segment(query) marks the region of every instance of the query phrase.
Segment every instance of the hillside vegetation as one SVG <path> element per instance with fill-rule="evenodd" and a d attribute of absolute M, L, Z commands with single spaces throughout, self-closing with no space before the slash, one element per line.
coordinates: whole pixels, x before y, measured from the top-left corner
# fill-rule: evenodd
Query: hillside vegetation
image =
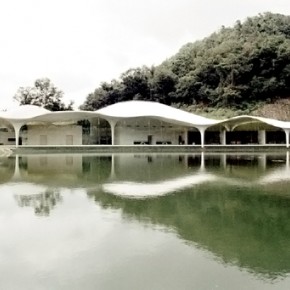
<path fill-rule="evenodd" d="M 210 116 L 223 118 L 239 114 L 255 114 L 282 119 L 289 119 L 288 115 L 280 112 L 289 108 L 288 98 L 290 98 L 290 16 L 268 13 L 249 18 L 243 22 L 237 21 L 234 26 L 229 28 L 223 27 L 218 31 L 202 40 L 184 45 L 177 54 L 166 60 L 160 66 L 133 68 L 123 73 L 118 80 L 103 83 L 91 93 L 87 97 L 80 109 L 93 110 L 121 101 L 136 99 L 141 100 L 152 100 Z"/>

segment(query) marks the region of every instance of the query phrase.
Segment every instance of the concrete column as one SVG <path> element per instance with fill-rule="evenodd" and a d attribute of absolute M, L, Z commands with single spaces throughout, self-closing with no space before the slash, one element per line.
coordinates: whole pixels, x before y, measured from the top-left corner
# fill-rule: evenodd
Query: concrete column
<path fill-rule="evenodd" d="M 188 143 L 188 131 L 187 127 L 184 131 L 184 144 L 187 145 Z"/>
<path fill-rule="evenodd" d="M 201 136 L 201 148 L 204 148 L 205 136 L 205 132 L 206 128 L 198 128 L 199 131 Z"/>
<path fill-rule="evenodd" d="M 264 130 L 259 130 L 258 133 L 258 143 L 261 145 L 265 145 L 266 143 L 266 131 Z"/>
<path fill-rule="evenodd" d="M 286 137 L 286 148 L 289 148 L 289 133 L 290 129 L 284 129 Z"/>
<path fill-rule="evenodd" d="M 117 122 L 118 121 L 109 121 L 109 122 L 111 129 L 111 145 L 115 145 L 115 126 Z"/>
<path fill-rule="evenodd" d="M 97 143 L 97 141 L 95 137 L 94 139 L 95 135 L 96 127 L 95 128 L 96 124 L 96 121 L 93 119 L 89 119 L 90 125 L 90 131 L 89 140 L 89 144 L 93 144 Z M 85 140 L 82 140 L 82 144 L 84 141 Z M 93 140 L 95 141 L 92 141 Z"/>
<path fill-rule="evenodd" d="M 19 135 L 21 127 L 25 124 L 19 123 L 14 123 L 12 124 L 15 132 L 15 143 L 16 149 L 19 145 Z"/>
<path fill-rule="evenodd" d="M 220 139 L 221 145 L 226 145 L 226 131 L 224 128 L 220 133 Z"/>

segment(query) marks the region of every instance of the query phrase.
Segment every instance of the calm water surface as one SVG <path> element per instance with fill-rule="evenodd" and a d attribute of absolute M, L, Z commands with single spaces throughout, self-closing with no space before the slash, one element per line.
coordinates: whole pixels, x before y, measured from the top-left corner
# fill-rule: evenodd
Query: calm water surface
<path fill-rule="evenodd" d="M 30 155 L 0 158 L 0 289 L 61 290 L 86 289 L 254 289 L 290 289 L 290 178 L 289 153 L 248 155 L 244 154 L 148 155 L 137 154 L 93 155 Z"/>

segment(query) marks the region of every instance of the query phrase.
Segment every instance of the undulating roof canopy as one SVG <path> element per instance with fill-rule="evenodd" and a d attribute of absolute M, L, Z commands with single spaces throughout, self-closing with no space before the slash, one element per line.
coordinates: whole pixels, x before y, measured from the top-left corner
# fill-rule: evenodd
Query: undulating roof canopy
<path fill-rule="evenodd" d="M 12 123 L 23 122 L 23 123 L 36 122 L 61 123 L 77 121 L 83 119 L 91 119 L 95 117 L 99 117 L 107 120 L 116 122 L 117 121 L 130 118 L 143 117 L 153 118 L 166 121 L 170 123 L 183 125 L 188 127 L 207 128 L 216 125 L 236 124 L 241 123 L 246 120 L 259 122 L 283 129 L 290 129 L 290 122 L 281 121 L 267 118 L 251 116 L 240 116 L 222 120 L 216 120 L 200 116 L 156 102 L 142 101 L 133 100 L 135 101 L 129 101 L 117 103 L 95 111 L 70 111 L 52 112 L 40 107 L 33 105 L 26 105 L 20 106 L 12 110 L 4 112 L 0 112 L 0 118 Z"/>
<path fill-rule="evenodd" d="M 22 119 L 29 119 L 33 118 L 37 116 L 41 116 L 47 114 L 51 114 L 51 111 L 48 110 L 38 106 L 32 105 L 22 105 L 24 106 L 19 106 L 14 108 L 14 109 L 8 111 L 0 112 L 0 117 L 2 118 L 9 119 L 13 119 L 17 120 Z"/>
<path fill-rule="evenodd" d="M 176 122 L 185 124 L 190 125 L 204 125 L 208 126 L 216 124 L 220 122 L 216 120 L 207 118 L 200 116 L 175 108 L 159 103 L 155 102 L 145 101 L 127 101 L 114 104 L 96 111 L 97 113 L 106 117 L 111 117 L 119 119 L 123 118 L 146 117 L 150 117 L 162 119 L 166 121 L 176 123 Z"/>

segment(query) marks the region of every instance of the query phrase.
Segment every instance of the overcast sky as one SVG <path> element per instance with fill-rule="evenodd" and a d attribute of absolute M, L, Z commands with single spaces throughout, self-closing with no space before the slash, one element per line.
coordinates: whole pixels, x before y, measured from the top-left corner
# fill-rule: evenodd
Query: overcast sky
<path fill-rule="evenodd" d="M 0 39 L 1 43 L 0 54 L 0 109 L 9 108 L 16 104 L 12 99 L 18 88 L 22 86 L 33 86 L 34 81 L 38 78 L 47 77 L 60 89 L 65 92 L 64 101 L 74 100 L 77 107 L 85 101 L 87 95 L 99 86 L 101 82 L 116 79 L 128 69 L 144 65 L 157 65 L 167 58 L 175 54 L 185 44 L 205 37 L 217 30 L 222 26 L 232 26 L 238 19 L 242 21 L 251 16 L 268 11 L 281 14 L 290 15 L 290 0 L 110 0 L 1 0 L 0 5 Z"/>

